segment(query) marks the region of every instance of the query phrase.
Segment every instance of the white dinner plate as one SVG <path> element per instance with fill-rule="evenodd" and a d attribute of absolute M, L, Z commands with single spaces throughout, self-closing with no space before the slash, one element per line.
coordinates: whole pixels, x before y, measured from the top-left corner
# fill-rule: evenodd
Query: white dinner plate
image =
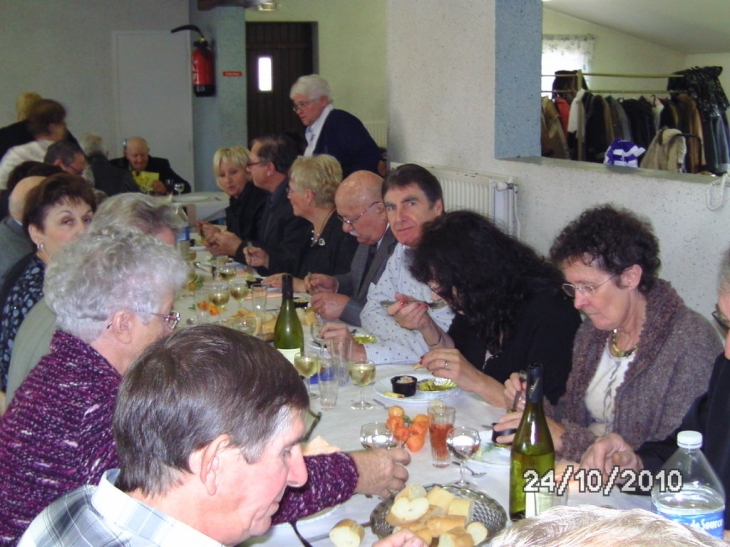
<path fill-rule="evenodd" d="M 185 194 L 183 195 L 176 196 L 173 198 L 173 202 L 186 204 L 189 203 L 194 203 L 212 200 L 210 196 L 204 196 L 192 194 Z"/>
<path fill-rule="evenodd" d="M 426 403 L 435 399 L 448 399 L 462 392 L 460 388 L 456 387 L 452 389 L 443 391 L 433 391 L 429 392 L 417 390 L 415 394 L 411 397 L 397 398 L 386 395 L 385 392 L 392 391 L 392 387 L 391 378 L 395 376 L 390 376 L 376 381 L 373 387 L 377 395 L 390 402 L 398 401 L 398 404 L 419 404 Z M 418 373 L 406 373 L 398 376 L 407 375 L 416 377 L 417 381 L 426 380 L 432 380 L 436 378 L 430 374 Z"/>
<path fill-rule="evenodd" d="M 470 458 L 470 463 L 478 464 L 493 467 L 510 468 L 510 454 L 511 452 L 509 448 L 502 447 L 495 445 L 491 439 L 492 432 L 490 431 L 479 431 L 481 442 L 480 448 L 476 454 Z"/>

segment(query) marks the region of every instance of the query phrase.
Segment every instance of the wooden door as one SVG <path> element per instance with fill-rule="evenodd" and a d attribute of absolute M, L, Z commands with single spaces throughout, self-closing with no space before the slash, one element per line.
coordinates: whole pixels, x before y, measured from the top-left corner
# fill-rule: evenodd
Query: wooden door
<path fill-rule="evenodd" d="M 254 23 L 248 22 L 246 26 L 247 56 L 247 67 L 248 135 L 249 139 L 272 133 L 281 133 L 286 131 L 303 132 L 303 127 L 299 119 L 292 110 L 289 95 L 291 87 L 298 77 L 313 73 L 313 23 Z M 272 69 L 272 91 L 259 91 L 259 61 L 260 57 L 270 57 Z"/>

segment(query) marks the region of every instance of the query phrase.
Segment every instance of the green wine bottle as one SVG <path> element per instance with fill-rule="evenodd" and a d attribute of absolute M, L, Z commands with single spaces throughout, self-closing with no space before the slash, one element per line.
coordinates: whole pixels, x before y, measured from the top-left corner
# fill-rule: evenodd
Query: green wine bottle
<path fill-rule="evenodd" d="M 281 307 L 274 331 L 274 347 L 277 349 L 293 364 L 295 355 L 303 351 L 304 339 L 302 326 L 297 314 L 293 296 L 293 279 L 291 274 L 284 274 L 282 278 L 282 302 Z"/>
<path fill-rule="evenodd" d="M 533 364 L 528 369 L 528 384 L 524 411 L 512 444 L 510 467 L 510 495 L 509 506 L 510 518 L 514 520 L 533 516 L 541 511 L 543 507 L 551 502 L 551 492 L 540 488 L 540 481 L 546 473 L 554 469 L 555 453 L 552 439 L 543 409 L 543 367 L 539 364 Z"/>

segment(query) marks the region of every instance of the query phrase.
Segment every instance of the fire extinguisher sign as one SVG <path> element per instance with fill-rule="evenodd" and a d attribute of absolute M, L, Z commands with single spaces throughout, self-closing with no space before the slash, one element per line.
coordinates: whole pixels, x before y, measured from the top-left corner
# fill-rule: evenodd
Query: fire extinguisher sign
<path fill-rule="evenodd" d="M 223 71 L 221 76 L 228 77 L 242 77 L 243 75 L 242 71 Z"/>

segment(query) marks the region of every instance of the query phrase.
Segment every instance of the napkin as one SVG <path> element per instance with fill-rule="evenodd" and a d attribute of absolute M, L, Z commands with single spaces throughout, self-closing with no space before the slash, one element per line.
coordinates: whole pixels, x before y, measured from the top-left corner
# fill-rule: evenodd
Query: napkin
<path fill-rule="evenodd" d="M 316 437 L 305 446 L 303 450 L 303 455 L 308 456 L 333 453 L 342 451 L 337 446 L 330 445 L 321 435 Z"/>

